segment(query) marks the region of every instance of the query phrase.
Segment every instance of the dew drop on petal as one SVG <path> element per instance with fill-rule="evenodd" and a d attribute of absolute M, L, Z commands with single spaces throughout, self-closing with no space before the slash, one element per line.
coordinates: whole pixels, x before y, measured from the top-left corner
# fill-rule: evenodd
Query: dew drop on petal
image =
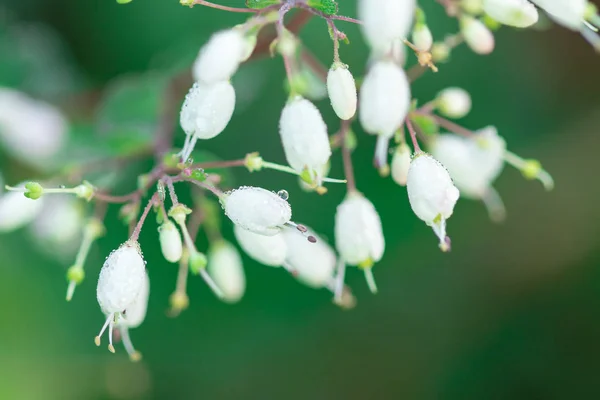
<path fill-rule="evenodd" d="M 277 192 L 277 195 L 282 199 L 287 201 L 289 197 L 289 193 L 285 190 L 281 190 Z"/>

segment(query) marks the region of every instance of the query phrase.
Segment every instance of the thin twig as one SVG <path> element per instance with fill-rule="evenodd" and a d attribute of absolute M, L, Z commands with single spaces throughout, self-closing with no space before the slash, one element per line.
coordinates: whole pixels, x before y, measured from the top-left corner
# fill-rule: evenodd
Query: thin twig
<path fill-rule="evenodd" d="M 347 145 L 347 136 L 350 129 L 351 120 L 342 120 L 341 126 L 339 134 L 341 138 L 341 145 L 342 149 L 343 161 L 345 176 L 347 183 L 347 188 L 348 192 L 353 192 L 357 190 L 354 176 L 354 172 L 351 158 L 351 154 L 350 150 Z"/>
<path fill-rule="evenodd" d="M 242 8 L 231 7 L 213 3 L 209 2 L 205 0 L 194 0 L 193 2 L 189 3 L 190 7 L 194 5 L 200 5 L 221 10 L 232 12 L 243 13 L 259 13 L 261 10 L 256 9 Z"/>
<path fill-rule="evenodd" d="M 142 228 L 150 210 L 158 199 L 158 193 L 154 193 L 154 194 L 150 199 L 147 204 L 142 215 L 129 239 L 131 241 L 137 241 Z"/>
<path fill-rule="evenodd" d="M 411 118 L 406 118 L 405 122 L 409 132 L 414 148 L 415 152 L 422 152 L 422 151 L 418 143 L 416 136 L 416 132 L 412 123 L 410 119 Z"/>

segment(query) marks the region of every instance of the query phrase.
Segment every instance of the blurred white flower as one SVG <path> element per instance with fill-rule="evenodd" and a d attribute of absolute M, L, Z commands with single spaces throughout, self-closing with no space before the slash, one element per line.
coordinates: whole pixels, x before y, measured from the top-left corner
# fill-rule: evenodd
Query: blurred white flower
<path fill-rule="evenodd" d="M 183 245 L 181 236 L 176 226 L 169 219 L 158 228 L 159 232 L 159 238 L 162 254 L 168 262 L 175 263 L 181 259 L 183 252 Z"/>
<path fill-rule="evenodd" d="M 210 246 L 208 254 L 208 272 L 223 294 L 223 300 L 229 303 L 234 303 L 239 301 L 244 295 L 246 286 L 246 281 L 241 258 L 237 249 L 231 243 L 224 241 L 220 241 Z"/>
<path fill-rule="evenodd" d="M 328 162 L 331 155 L 331 150 L 326 125 L 319 111 L 313 103 L 297 95 L 286 104 L 280 117 L 279 130 L 286 158 L 290 166 L 301 174 L 307 168 L 312 179 L 320 186 L 323 177 L 318 175 Z"/>
<path fill-rule="evenodd" d="M 494 50 L 495 44 L 495 40 L 492 32 L 486 27 L 484 23 L 479 20 L 469 16 L 463 16 L 460 20 L 460 29 L 466 43 L 475 53 L 483 55 L 489 54 Z"/>
<path fill-rule="evenodd" d="M 407 179 L 407 189 L 411 207 L 416 215 L 434 230 L 440 241 L 440 248 L 444 251 L 450 251 L 450 244 L 446 234 L 446 220 L 452 215 L 454 207 L 460 195 L 459 190 L 455 187 L 447 170 L 433 157 L 424 153 L 417 153 L 412 160 Z"/>
<path fill-rule="evenodd" d="M 121 317 L 114 326 L 119 329 L 124 346 L 129 356 L 132 361 L 139 361 L 141 358 L 141 353 L 135 350 L 129 334 L 129 329 L 136 328 L 142 324 L 146 315 L 150 290 L 150 283 L 147 273 L 144 273 L 145 277 L 142 282 L 142 285 L 138 294 L 134 301 L 128 306 L 126 313 L 121 315 Z"/>
<path fill-rule="evenodd" d="M 32 222 L 41 213 L 45 199 L 41 198 L 36 200 L 32 200 L 24 196 L 23 192 L 5 192 L 0 195 L 0 233 L 16 230 Z M 21 183 L 15 186 L 20 188 L 24 187 L 25 183 Z"/>
<path fill-rule="evenodd" d="M 114 348 L 112 344 L 112 329 L 121 316 L 126 313 L 128 308 L 133 304 L 142 289 L 146 278 L 145 263 L 138 242 L 126 242 L 108 256 L 100 272 L 97 288 L 97 299 L 102 311 L 108 317 L 99 334 L 95 339 L 96 345 L 100 346 L 100 338 L 108 326 L 109 340 L 109 350 L 114 353 Z"/>
<path fill-rule="evenodd" d="M 429 51 L 433 44 L 433 37 L 431 32 L 427 25 L 423 24 L 416 24 L 412 32 L 412 37 L 413 43 L 416 48 L 421 51 Z"/>
<path fill-rule="evenodd" d="M 29 164 L 40 165 L 49 160 L 62 148 L 67 138 L 68 124 L 66 119 L 60 110 L 49 104 L 29 97 L 25 94 L 14 90 L 0 87 L 0 145 L 4 147 L 8 153 Z"/>
<path fill-rule="evenodd" d="M 221 133 L 225 128 L 229 122 L 233 113 L 235 105 L 235 92 L 233 87 L 227 80 L 210 85 L 202 85 L 195 83 L 187 95 L 183 104 L 180 116 L 180 121 L 182 128 L 187 135 L 200 139 L 210 139 Z"/>
<path fill-rule="evenodd" d="M 333 287 L 333 282 L 336 265 L 336 256 L 332 248 L 321 238 L 316 235 L 310 229 L 307 231 L 317 238 L 316 243 L 310 243 L 301 235 L 291 230 L 286 230 L 281 234 L 283 237 L 287 246 L 287 254 L 285 262 L 290 270 L 294 271 L 296 278 L 306 285 L 314 288 Z"/>
<path fill-rule="evenodd" d="M 260 234 L 270 236 L 274 235 L 280 232 L 286 224 L 290 223 L 292 212 L 289 203 L 284 199 L 275 193 L 258 187 L 243 186 L 239 188 L 226 193 L 220 200 L 226 215 L 237 225 L 247 230 Z"/>
<path fill-rule="evenodd" d="M 458 119 L 465 117 L 470 112 L 472 105 L 471 97 L 467 91 L 461 88 L 451 87 L 443 90 L 438 94 L 435 100 L 436 107 L 440 114 L 451 118 Z"/>
<path fill-rule="evenodd" d="M 229 80 L 236 71 L 248 52 L 248 43 L 240 29 L 230 29 L 214 33 L 206 44 L 201 48 L 198 56 L 193 66 L 192 71 L 195 81 L 210 85 L 216 83 Z"/>
<path fill-rule="evenodd" d="M 354 78 L 346 65 L 340 63 L 334 64 L 328 72 L 327 81 L 327 88 L 331 104 L 337 116 L 343 120 L 349 120 L 355 115 L 357 106 L 357 91 Z"/>
<path fill-rule="evenodd" d="M 411 149 L 405 142 L 399 145 L 394 153 L 392 161 L 391 172 L 393 180 L 400 186 L 406 186 L 408 174 L 411 162 Z"/>
<path fill-rule="evenodd" d="M 243 228 L 238 225 L 234 225 L 234 233 L 240 247 L 252 258 L 256 261 L 265 265 L 275 267 L 279 267 L 284 263 L 287 253 L 287 246 L 282 234 L 277 234 L 269 236 L 252 232 Z"/>
<path fill-rule="evenodd" d="M 358 17 L 363 23 L 361 26 L 365 39 L 373 51 L 386 51 L 395 39 L 405 38 L 409 32 L 411 28 L 415 13 L 416 4 L 416 0 L 359 0 L 358 5 Z"/>
<path fill-rule="evenodd" d="M 530 0 L 535 4 L 542 9 L 554 20 L 558 23 L 570 29 L 578 31 L 583 27 L 583 23 L 589 2 L 586 0 Z"/>
<path fill-rule="evenodd" d="M 534 5 L 527 0 L 483 0 L 483 8 L 486 13 L 495 20 L 503 24 L 520 28 L 525 28 L 535 24 L 538 20 L 538 12 Z"/>

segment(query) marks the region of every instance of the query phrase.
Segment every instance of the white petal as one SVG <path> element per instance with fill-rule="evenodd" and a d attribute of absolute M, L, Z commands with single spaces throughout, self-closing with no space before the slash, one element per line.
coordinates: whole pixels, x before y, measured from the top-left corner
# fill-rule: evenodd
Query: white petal
<path fill-rule="evenodd" d="M 483 3 L 484 11 L 495 20 L 506 25 L 522 28 L 528 27 L 534 24 L 538 21 L 538 12 L 534 5 L 527 0 L 484 0 Z"/>
<path fill-rule="evenodd" d="M 359 0 L 358 5 L 358 14 L 359 18 L 363 23 L 361 27 L 366 40 L 373 50 L 388 49 L 391 43 L 396 39 L 405 38 L 410 31 L 414 16 L 416 4 L 415 0 Z"/>
<path fill-rule="evenodd" d="M 397 184 L 401 186 L 406 186 L 408 174 L 411 162 L 411 151 L 407 144 L 401 144 L 396 150 L 393 157 L 392 161 L 391 170 L 392 177 Z"/>
<path fill-rule="evenodd" d="M 381 221 L 379 216 L 372 203 L 361 194 L 357 193 L 350 193 L 342 203 L 337 208 L 335 220 L 335 226 L 336 248 L 345 262 L 351 265 L 358 265 L 368 261 L 377 262 L 382 258 L 385 246 L 385 242 L 382 230 Z"/>
<path fill-rule="evenodd" d="M 232 116 L 235 106 L 235 92 L 233 86 L 227 81 L 222 81 L 209 86 L 200 85 L 195 83 L 187 95 L 181 110 L 180 119 L 180 123 L 182 128 L 187 135 L 193 135 L 199 139 L 210 139 L 221 133 L 227 126 Z"/>
<path fill-rule="evenodd" d="M 401 126 L 409 110 L 411 97 L 410 86 L 406 75 L 402 69 L 392 62 L 381 61 L 374 64 L 367 74 L 361 87 L 360 94 L 359 115 L 361 124 L 367 133 L 390 136 Z"/>
<path fill-rule="evenodd" d="M 494 50 L 495 44 L 495 40 L 493 34 L 480 20 L 466 16 L 461 18 L 461 32 L 467 44 L 475 53 L 485 55 L 490 53 Z"/>
<path fill-rule="evenodd" d="M 208 255 L 208 264 L 207 268 L 210 275 L 223 293 L 225 301 L 232 303 L 239 301 L 243 297 L 246 286 L 246 281 L 241 258 L 236 248 L 228 242 L 223 241 L 211 246 Z"/>
<path fill-rule="evenodd" d="M 241 187 L 227 193 L 221 201 L 226 214 L 236 225 L 256 233 L 270 236 L 276 234 L 281 231 L 283 225 L 290 221 L 291 217 L 291 208 L 288 202 L 280 197 L 276 193 L 257 187 Z"/>
<path fill-rule="evenodd" d="M 125 315 L 119 319 L 118 324 L 120 326 L 125 326 L 129 328 L 135 328 L 142 324 L 146 315 L 150 289 L 150 282 L 147 273 L 144 273 L 145 277 L 142 281 L 142 285 L 138 294 L 134 301 L 127 307 Z"/>
<path fill-rule="evenodd" d="M 357 91 L 355 81 L 352 75 L 346 66 L 333 66 L 329 71 L 327 78 L 327 89 L 332 106 L 338 117 L 343 120 L 349 120 L 355 115 L 357 106 Z"/>
<path fill-rule="evenodd" d="M 582 26 L 588 2 L 587 0 L 530 0 L 545 11 L 558 23 L 573 30 L 579 30 Z"/>
<path fill-rule="evenodd" d="M 97 290 L 97 300 L 104 314 L 121 313 L 127 309 L 137 297 L 144 284 L 145 274 L 145 262 L 142 256 L 137 242 L 127 242 L 110 254 L 102 267 L 98 281 Z"/>
<path fill-rule="evenodd" d="M 159 227 L 159 241 L 163 255 L 168 262 L 174 263 L 179 261 L 182 257 L 183 249 L 182 239 L 178 229 L 171 221 L 167 221 Z"/>
<path fill-rule="evenodd" d="M 240 247 L 252 258 L 258 262 L 268 266 L 277 267 L 282 265 L 286 257 L 287 251 L 287 246 L 282 235 L 278 234 L 271 236 L 267 236 L 252 232 L 235 225 L 234 228 L 234 233 Z"/>
<path fill-rule="evenodd" d="M 321 171 L 328 162 L 331 155 L 331 150 L 327 131 L 327 127 L 319 111 L 313 103 L 301 97 L 296 97 L 287 103 L 282 112 L 280 119 L 279 130 L 287 161 L 291 167 L 300 173 L 306 168 L 312 171 Z"/>
<path fill-rule="evenodd" d="M 441 91 L 437 96 L 436 101 L 437 108 L 440 113 L 448 117 L 457 119 L 462 118 L 470 112 L 472 105 L 471 97 L 468 92 L 463 89 L 454 87 L 450 87 Z"/>
<path fill-rule="evenodd" d="M 202 47 L 193 67 L 193 76 L 196 81 L 206 84 L 213 84 L 222 81 L 227 81 L 236 72 L 241 61 L 248 54 L 248 45 L 242 33 L 236 29 L 232 29 L 214 33 L 209 41 Z"/>

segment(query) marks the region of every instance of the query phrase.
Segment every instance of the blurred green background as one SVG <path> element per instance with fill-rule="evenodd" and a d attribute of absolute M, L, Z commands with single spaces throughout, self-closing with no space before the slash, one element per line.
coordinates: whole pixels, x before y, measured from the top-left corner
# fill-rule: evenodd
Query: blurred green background
<path fill-rule="evenodd" d="M 281 272 L 245 260 L 248 290 L 241 304 L 227 305 L 216 300 L 197 276 L 189 279 L 190 308 L 177 318 L 167 318 L 168 297 L 175 285 L 176 267 L 162 261 L 153 220 L 145 227 L 141 238 L 152 284 L 148 315 L 143 325 L 131 332 L 135 346 L 145 354 L 141 364 L 130 363 L 119 344 L 116 356 L 92 343 L 104 319 L 95 300 L 96 277 L 105 256 L 127 238 L 127 229 L 116 218 L 118 207 L 110 207 L 107 222 L 109 232 L 93 250 L 86 266 L 87 276 L 71 303 L 65 303 L 65 272 L 70 262 L 59 262 L 38 250 L 25 231 L 0 236 L 0 399 L 368 399 L 584 399 L 600 397 L 600 181 L 598 171 L 600 108 L 600 57 L 575 33 L 556 28 L 544 32 L 501 29 L 494 54 L 482 57 L 461 46 L 437 74 L 428 73 L 413 86 L 413 95 L 423 103 L 447 86 L 462 86 L 473 95 L 473 112 L 461 123 L 473 129 L 495 124 L 514 153 L 539 159 L 556 179 L 556 190 L 546 194 L 539 183 L 526 181 L 508 166 L 496 185 L 508 208 L 508 220 L 500 225 L 491 224 L 481 203 L 461 200 L 448 224 L 454 250 L 448 255 L 438 251 L 434 235 L 410 210 L 405 189 L 382 177 L 371 167 L 375 141 L 356 127 L 360 146 L 353 156 L 358 186 L 374 203 L 382 217 L 387 244 L 386 255 L 374 270 L 381 293 L 371 296 L 360 272 L 350 268 L 346 279 L 358 298 L 357 309 L 344 313 L 331 304 L 329 293 L 308 289 Z M 78 138 L 101 148 L 105 138 L 90 125 L 90 107 L 106 85 L 120 76 L 152 72 L 159 74 L 187 66 L 212 32 L 242 22 L 245 16 L 199 7 L 187 9 L 174 0 L 137 0 L 123 7 L 114 1 L 36 0 L 1 0 L 0 5 L 0 86 L 16 87 L 65 107 L 76 123 Z M 284 100 L 282 60 L 275 57 L 244 66 L 236 78 L 238 109 L 225 133 L 201 145 L 225 159 L 236 159 L 251 151 L 259 151 L 267 161 L 285 162 L 276 127 Z M 344 197 L 344 186 L 331 186 L 326 197 L 301 191 L 294 177 L 270 171 L 252 174 L 236 169 L 236 183 L 289 190 L 295 220 L 308 224 L 332 240 L 335 207 Z M 367 50 L 356 26 L 338 23 L 353 43 L 341 49 L 342 58 L 358 76 L 364 72 Z M 300 37 L 327 65 L 332 50 L 324 22 L 314 19 L 303 30 Z M 457 28 L 434 0 L 421 0 L 437 39 Z M 0 169 L 9 184 L 27 178 L 31 171 L 5 153 L 0 153 Z M 123 173 L 115 192 L 124 194 L 135 186 L 135 175 L 152 167 L 149 161 Z M 333 133 L 338 125 L 326 100 L 318 103 Z M 355 17 L 355 1 L 340 0 L 341 14 Z M 332 177 L 342 176 L 341 157 L 333 156 Z M 230 222 L 223 221 L 225 236 L 232 239 Z M 242 7 L 242 0 L 219 3 Z M 182 143 L 183 133 L 177 130 L 177 143 Z"/>

